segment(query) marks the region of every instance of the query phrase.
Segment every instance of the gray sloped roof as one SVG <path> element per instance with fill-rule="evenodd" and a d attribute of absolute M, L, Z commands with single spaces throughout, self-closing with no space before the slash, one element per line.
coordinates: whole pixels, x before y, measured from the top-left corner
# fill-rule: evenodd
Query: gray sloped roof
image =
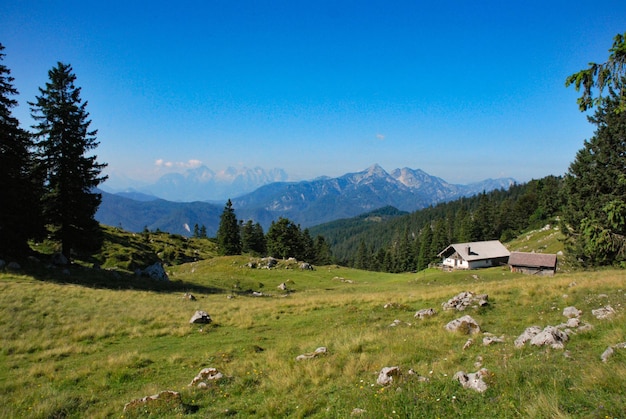
<path fill-rule="evenodd" d="M 448 257 L 456 252 L 465 260 L 470 261 L 482 260 L 487 259 L 508 257 L 510 253 L 500 241 L 496 240 L 488 241 L 450 244 L 447 248 L 440 252 L 438 256 Z"/>
<path fill-rule="evenodd" d="M 557 262 L 557 254 L 542 254 L 538 253 L 516 252 L 511 252 L 509 259 L 509 265 L 514 266 L 534 267 L 541 268 L 550 268 L 555 269 Z"/>

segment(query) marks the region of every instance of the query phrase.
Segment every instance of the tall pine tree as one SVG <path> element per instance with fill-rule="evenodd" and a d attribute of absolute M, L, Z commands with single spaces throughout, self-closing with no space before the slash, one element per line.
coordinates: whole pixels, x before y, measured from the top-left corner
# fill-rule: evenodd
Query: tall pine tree
<path fill-rule="evenodd" d="M 87 102 L 83 102 L 80 96 L 81 89 L 74 84 L 76 78 L 70 65 L 59 62 L 48 74 L 50 80 L 44 88 L 39 88 L 40 94 L 31 105 L 32 116 L 36 123 L 33 127 L 36 143 L 37 169 L 45 187 L 41 200 L 44 218 L 51 231 L 52 237 L 61 242 L 61 252 L 70 261 L 72 249 L 77 250 L 95 251 L 101 247 L 103 236 L 99 225 L 94 216 L 101 201 L 101 194 L 93 191 L 107 177 L 100 174 L 106 165 L 97 162 L 97 155 L 90 154 L 99 144 L 96 138 L 97 130 L 90 130 L 89 114 L 86 110 Z"/>
<path fill-rule="evenodd" d="M 228 199 L 222 214 L 220 218 L 220 222 L 217 233 L 218 252 L 222 255 L 237 255 L 242 253 L 242 243 L 239 225 L 230 199 Z"/>
<path fill-rule="evenodd" d="M 27 240 L 34 237 L 43 232 L 43 223 L 40 216 L 37 195 L 41 190 L 32 172 L 33 162 L 31 151 L 32 141 L 28 133 L 20 128 L 18 120 L 12 116 L 11 109 L 17 105 L 17 101 L 10 97 L 19 94 L 12 84 L 14 80 L 6 66 L 0 64 L 0 191 L 2 191 L 2 203 L 0 207 L 0 254 L 18 256 L 28 250 Z M 0 43 L 0 63 L 4 59 L 4 46 Z"/>

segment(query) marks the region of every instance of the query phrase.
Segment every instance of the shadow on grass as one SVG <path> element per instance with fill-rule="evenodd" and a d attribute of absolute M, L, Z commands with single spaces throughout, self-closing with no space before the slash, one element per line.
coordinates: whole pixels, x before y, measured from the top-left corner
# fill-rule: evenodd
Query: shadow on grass
<path fill-rule="evenodd" d="M 214 294 L 227 292 L 230 290 L 214 287 L 210 287 L 178 280 L 169 281 L 155 280 L 145 276 L 141 276 L 123 270 L 90 268 L 75 264 L 62 267 L 32 259 L 21 263 L 22 268 L 18 273 L 29 275 L 38 280 L 59 284 L 70 284 L 88 287 L 115 290 L 139 290 L 169 293 L 170 292 L 193 292 L 201 294 Z M 42 260 L 46 259 L 46 255 L 40 255 Z"/>

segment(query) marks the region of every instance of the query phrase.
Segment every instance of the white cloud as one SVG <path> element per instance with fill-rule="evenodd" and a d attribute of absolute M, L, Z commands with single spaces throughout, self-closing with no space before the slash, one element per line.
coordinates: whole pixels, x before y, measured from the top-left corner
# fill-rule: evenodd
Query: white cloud
<path fill-rule="evenodd" d="M 155 166 L 160 167 L 158 168 L 164 167 L 169 169 L 174 168 L 185 169 L 196 168 L 202 165 L 202 161 L 195 159 L 191 159 L 185 162 L 176 162 L 166 161 L 163 159 L 157 159 L 155 162 Z"/>
<path fill-rule="evenodd" d="M 382 141 L 383 140 L 385 139 L 385 135 L 383 134 L 377 133 L 376 136 L 377 139 Z"/>
<path fill-rule="evenodd" d="M 200 166 L 203 164 L 202 161 L 194 159 L 192 159 L 187 162 L 189 168 L 195 168 Z"/>

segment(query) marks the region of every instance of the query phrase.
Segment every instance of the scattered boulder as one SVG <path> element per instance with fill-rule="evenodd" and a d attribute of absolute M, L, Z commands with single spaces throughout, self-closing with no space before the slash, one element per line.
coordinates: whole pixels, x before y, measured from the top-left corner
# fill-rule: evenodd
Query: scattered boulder
<path fill-rule="evenodd" d="M 504 336 L 502 336 L 498 337 L 489 333 L 485 333 L 485 335 L 483 338 L 483 344 L 484 346 L 488 346 L 494 343 L 504 343 Z"/>
<path fill-rule="evenodd" d="M 149 396 L 134 400 L 125 404 L 124 408 L 124 412 L 128 413 L 133 412 L 144 414 L 151 411 L 153 409 L 156 411 L 162 412 L 167 410 L 171 411 L 184 408 L 184 405 L 180 393 L 172 390 L 165 390 L 155 395 Z"/>
<path fill-rule="evenodd" d="M 209 382 L 218 380 L 224 377 L 222 373 L 215 368 L 203 368 L 194 378 L 188 386 L 191 387 L 196 386 L 200 388 L 206 388 Z"/>
<path fill-rule="evenodd" d="M 196 311 L 189 321 L 190 324 L 208 324 L 212 322 L 212 320 L 210 316 L 207 312 L 203 311 Z"/>
<path fill-rule="evenodd" d="M 519 348 L 523 346 L 528 341 L 529 341 L 538 334 L 541 333 L 542 330 L 540 326 L 530 326 L 514 341 L 514 345 Z"/>
<path fill-rule="evenodd" d="M 614 351 L 613 347 L 610 346 L 602 353 L 601 358 L 602 362 L 607 362 L 610 357 L 613 356 L 614 352 Z"/>
<path fill-rule="evenodd" d="M 544 346 L 548 345 L 554 349 L 563 349 L 565 344 L 569 339 L 568 335 L 564 332 L 554 326 L 548 326 L 532 338 L 531 337 L 530 344 L 536 346 Z"/>
<path fill-rule="evenodd" d="M 286 291 L 288 289 L 286 284 L 284 282 L 277 286 L 277 287 L 279 290 Z"/>
<path fill-rule="evenodd" d="M 607 362 L 610 357 L 614 355 L 615 351 L 615 349 L 626 349 L 626 342 L 622 342 L 612 346 L 607 347 L 607 349 L 602 353 L 601 358 L 602 362 Z"/>
<path fill-rule="evenodd" d="M 615 313 L 615 310 L 609 305 L 606 306 L 598 309 L 596 309 L 592 310 L 592 314 L 599 320 L 612 318 Z"/>
<path fill-rule="evenodd" d="M 146 276 L 154 280 L 161 281 L 169 281 L 169 278 L 161 262 L 157 262 L 152 265 L 148 266 L 148 267 L 141 271 L 141 275 Z"/>
<path fill-rule="evenodd" d="M 351 416 L 359 416 L 366 413 L 368 412 L 364 409 L 358 408 L 354 408 L 351 413 Z"/>
<path fill-rule="evenodd" d="M 462 388 L 472 389 L 478 392 L 482 392 L 486 391 L 488 387 L 483 378 L 488 375 L 489 371 L 485 368 L 481 368 L 481 369 L 474 373 L 466 373 L 463 371 L 459 371 L 455 374 L 453 378 L 458 381 L 464 387 Z"/>
<path fill-rule="evenodd" d="M 382 385 L 388 385 L 392 383 L 395 377 L 400 376 L 400 370 L 398 366 L 392 367 L 385 367 L 381 370 L 377 379 L 377 384 Z"/>
<path fill-rule="evenodd" d="M 302 354 L 296 357 L 297 361 L 315 358 L 328 352 L 326 347 L 318 347 L 314 352 Z"/>
<path fill-rule="evenodd" d="M 571 307 L 566 307 L 563 311 L 563 315 L 568 318 L 579 318 L 582 313 L 582 311 L 577 309 L 576 307 L 570 306 Z"/>
<path fill-rule="evenodd" d="M 465 334 L 475 334 L 481 331 L 480 327 L 476 321 L 469 315 L 465 315 L 465 316 L 451 321 L 445 326 L 446 330 L 458 332 Z"/>
<path fill-rule="evenodd" d="M 422 309 L 416 312 L 414 316 L 415 318 L 422 319 L 436 315 L 437 311 L 432 308 L 428 308 L 426 309 Z"/>
<path fill-rule="evenodd" d="M 469 338 L 466 342 L 463 347 L 463 350 L 465 350 L 469 348 L 473 345 L 474 342 L 473 339 Z"/>
<path fill-rule="evenodd" d="M 270 269 L 274 267 L 278 264 L 278 260 L 272 257 L 268 257 L 268 258 L 261 259 L 263 260 L 261 261 L 265 263 L 264 268 Z"/>
<path fill-rule="evenodd" d="M 453 310 L 462 311 L 471 306 L 476 308 L 481 307 L 488 305 L 488 294 L 480 294 L 478 295 L 468 291 L 460 293 L 446 302 L 442 304 L 443 310 Z"/>

